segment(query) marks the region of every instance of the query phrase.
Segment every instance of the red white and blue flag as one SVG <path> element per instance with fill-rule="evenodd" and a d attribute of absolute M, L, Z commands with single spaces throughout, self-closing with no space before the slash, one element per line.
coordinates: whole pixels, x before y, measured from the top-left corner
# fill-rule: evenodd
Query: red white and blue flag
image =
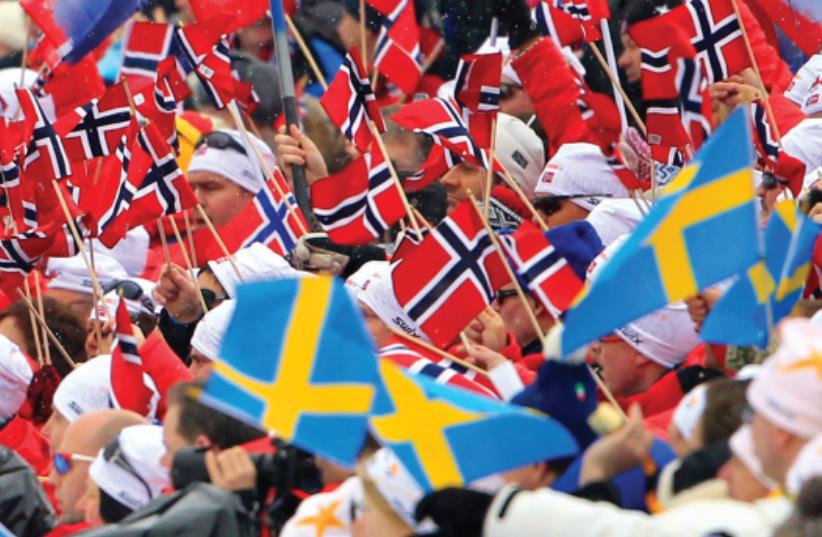
<path fill-rule="evenodd" d="M 16 88 L 16 93 L 26 124 L 26 132 L 25 139 L 29 140 L 23 167 L 24 173 L 33 178 L 42 179 L 60 179 L 71 175 L 71 165 L 65 150 L 62 140 L 46 116 L 39 103 L 28 88 Z"/>
<path fill-rule="evenodd" d="M 315 215 L 331 240 L 337 244 L 358 245 L 365 244 L 379 237 L 405 215 L 405 211 L 398 185 L 391 175 L 387 164 L 382 157 L 381 152 L 364 154 L 340 173 L 321 179 L 311 184 L 311 199 Z"/>
<path fill-rule="evenodd" d="M 112 399 L 116 407 L 130 410 L 144 416 L 149 414 L 151 407 L 151 401 L 154 394 L 145 384 L 144 377 L 144 366 L 133 331 L 131 320 L 127 310 L 125 300 L 121 297 L 118 303 L 116 315 L 115 337 L 112 343 L 112 352 L 110 378 L 112 390 Z"/>
<path fill-rule="evenodd" d="M 596 25 L 589 24 L 585 26 L 585 32 L 579 21 L 565 11 L 556 7 L 553 0 L 539 0 L 532 10 L 532 17 L 536 23 L 538 29 L 542 35 L 550 36 L 555 43 L 560 46 L 572 46 L 584 41 L 592 42 L 601 39 L 601 32 Z"/>
<path fill-rule="evenodd" d="M 413 0 L 368 0 L 369 4 L 385 16 L 374 50 L 374 61 L 375 67 L 406 95 L 412 96 L 421 78 L 421 65 L 420 32 L 416 20 Z"/>
<path fill-rule="evenodd" d="M 493 121 L 499 108 L 501 72 L 502 68 L 502 55 L 498 52 L 487 54 L 472 54 L 463 56 L 460 61 L 455 78 L 455 86 L 454 90 L 455 100 L 462 109 L 463 119 L 470 133 L 477 145 L 483 148 L 491 147 L 492 127 Z"/>
<path fill-rule="evenodd" d="M 444 347 L 452 343 L 461 331 L 494 299 L 496 291 L 510 281 L 479 214 L 471 203 L 463 202 L 416 246 L 409 245 L 401 259 L 392 265 L 391 277 L 398 302 L 406 313 L 437 346 Z"/>
<path fill-rule="evenodd" d="M 67 155 L 72 162 L 84 161 L 98 157 L 110 156 L 118 146 L 122 138 L 133 122 L 128 99 L 124 87 L 121 83 L 110 87 L 102 98 L 93 100 L 60 118 L 54 125 L 56 131 L 62 138 Z"/>

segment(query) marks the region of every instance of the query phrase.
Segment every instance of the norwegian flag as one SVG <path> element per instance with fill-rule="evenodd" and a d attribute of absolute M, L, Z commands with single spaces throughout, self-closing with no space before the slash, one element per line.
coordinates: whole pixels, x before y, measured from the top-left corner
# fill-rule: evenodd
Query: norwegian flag
<path fill-rule="evenodd" d="M 583 288 L 584 282 L 555 247 L 533 223 L 524 221 L 514 234 L 502 237 L 501 243 L 520 281 L 525 282 L 528 289 L 556 319 L 570 307 L 575 298 Z"/>
<path fill-rule="evenodd" d="M 21 229 L 29 229 L 37 227 L 38 223 L 36 204 L 27 199 L 24 195 L 20 179 L 20 171 L 17 165 L 13 161 L 6 164 L 0 164 L 0 179 L 2 179 L 2 188 L 0 188 L 0 195 L 4 199 L 0 203 L 0 207 L 5 207 L 8 213 L 18 225 Z"/>
<path fill-rule="evenodd" d="M 330 119 L 355 146 L 361 152 L 367 152 L 373 139 L 373 135 L 369 126 L 369 121 L 373 121 L 380 132 L 385 132 L 385 126 L 367 72 L 362 63 L 360 51 L 354 46 L 346 55 L 338 72 L 326 91 L 321 98 L 320 102 Z"/>
<path fill-rule="evenodd" d="M 132 124 L 132 116 L 124 86 L 120 83 L 109 88 L 101 99 L 95 99 L 61 118 L 54 125 L 57 133 L 62 136 L 67 155 L 72 162 L 82 161 L 111 155 L 123 136 Z"/>
<path fill-rule="evenodd" d="M 28 88 L 17 88 L 15 91 L 27 125 L 25 139 L 30 140 L 24 161 L 23 170 L 29 176 L 39 178 L 60 179 L 71 174 L 71 166 L 61 139 L 55 131 L 52 125 L 48 120 L 39 103 Z"/>
<path fill-rule="evenodd" d="M 551 0 L 554 7 L 566 13 L 579 22 L 588 41 L 592 41 L 594 39 L 586 36 L 598 34 L 598 29 L 601 21 L 610 18 L 610 12 L 607 0 Z"/>
<path fill-rule="evenodd" d="M 445 147 L 469 162 L 486 169 L 490 166 L 487 152 L 477 145 L 470 134 L 457 104 L 450 100 L 438 97 L 413 102 L 404 106 L 391 117 L 392 121 L 412 131 L 425 134 L 434 138 Z"/>
<path fill-rule="evenodd" d="M 368 0 L 369 4 L 385 16 L 382 27 L 375 46 L 374 55 L 374 63 L 376 68 L 392 82 L 406 95 L 413 95 L 421 77 L 420 31 L 416 19 L 413 0 Z"/>
<path fill-rule="evenodd" d="M 133 411 L 144 416 L 149 414 L 153 392 L 145 385 L 143 361 L 140 355 L 137 342 L 126 306 L 125 300 L 121 297 L 117 304 L 115 336 L 112 346 L 111 368 L 110 375 L 113 402 L 117 407 Z"/>
<path fill-rule="evenodd" d="M 184 28 L 178 28 L 175 35 L 187 61 L 194 67 L 194 71 L 216 108 L 223 109 L 234 97 L 234 82 L 229 54 L 229 44 L 225 32 L 232 18 L 215 17 L 207 21 L 189 25 Z"/>
<path fill-rule="evenodd" d="M 440 179 L 449 170 L 460 163 L 462 159 L 443 147 L 439 140 L 435 138 L 429 154 L 425 161 L 417 172 L 403 180 L 403 186 L 404 190 L 411 193 L 419 191 L 423 189 L 430 184 Z"/>
<path fill-rule="evenodd" d="M 245 27 L 257 21 L 266 15 L 266 10 L 270 8 L 269 0 L 191 0 L 190 4 L 193 15 L 197 21 L 204 21 L 217 15 L 222 16 L 230 14 L 231 22 L 226 28 L 225 32 L 229 33 Z"/>
<path fill-rule="evenodd" d="M 690 139 L 694 149 L 698 149 L 711 133 L 713 128 L 711 120 L 712 114 L 710 97 L 708 93 L 708 85 L 701 71 L 700 65 L 693 58 L 678 58 L 676 80 L 680 100 L 681 120 L 684 128 Z"/>
<path fill-rule="evenodd" d="M 16 289 L 22 284 L 25 278 L 40 258 L 48 250 L 54 238 L 42 230 L 30 230 L 0 239 L 0 290 L 10 300 L 15 301 L 19 298 L 16 293 Z"/>
<path fill-rule="evenodd" d="M 586 40 L 592 42 L 601 39 L 601 34 L 597 25 L 585 25 L 585 33 L 580 22 L 566 12 L 554 6 L 553 0 L 540 0 L 532 10 L 532 16 L 540 33 L 546 36 L 550 36 L 555 43 L 560 46 L 572 46 Z"/>
<path fill-rule="evenodd" d="M 486 148 L 491 147 L 492 127 L 493 120 L 499 108 L 502 55 L 499 51 L 491 54 L 476 54 L 466 55 L 461 58 L 456 74 L 454 93 L 456 101 L 462 109 L 463 119 L 471 135 L 479 147 Z"/>
<path fill-rule="evenodd" d="M 388 166 L 380 153 L 365 153 L 347 168 L 338 174 L 318 180 L 311 185 L 311 199 L 315 215 L 331 240 L 337 244 L 356 245 L 365 244 L 379 237 L 406 214 L 398 185 L 389 172 Z"/>
<path fill-rule="evenodd" d="M 422 354 L 421 350 L 413 349 L 411 344 L 393 340 L 379 350 L 379 358 L 386 358 L 414 375 L 421 375 L 429 377 L 439 384 L 453 386 L 494 399 L 500 398 L 493 390 L 478 382 L 467 377 L 454 369 L 439 364 Z"/>
<path fill-rule="evenodd" d="M 776 175 L 778 179 L 789 187 L 795 196 L 800 192 L 806 171 L 804 163 L 800 160 L 790 155 L 780 148 L 765 108 L 759 101 L 754 101 L 750 106 L 753 125 L 754 139 L 761 164 Z M 769 100 L 782 137 L 806 117 L 798 107 L 781 94 L 774 94 Z"/>
<path fill-rule="evenodd" d="M 160 64 L 168 57 L 175 56 L 179 53 L 178 43 L 175 39 L 175 30 L 173 25 L 149 22 L 131 21 L 127 29 L 123 47 L 123 58 L 119 74 L 119 80 L 128 80 L 130 85 L 145 80 L 152 82 L 156 79 Z"/>
<path fill-rule="evenodd" d="M 393 264 L 391 275 L 397 300 L 407 314 L 437 346 L 443 347 L 453 342 L 461 330 L 485 308 L 491 303 L 497 290 L 509 281 L 501 261 L 476 210 L 472 204 L 465 201 L 427 235 L 418 246 L 406 249 L 407 253 L 398 261 Z"/>

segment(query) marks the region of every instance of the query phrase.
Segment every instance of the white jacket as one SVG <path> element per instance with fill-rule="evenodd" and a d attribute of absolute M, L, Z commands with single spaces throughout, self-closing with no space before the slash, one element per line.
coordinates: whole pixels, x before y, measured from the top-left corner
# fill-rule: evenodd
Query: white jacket
<path fill-rule="evenodd" d="M 542 537 L 553 535 L 580 537 L 702 537 L 713 532 L 722 532 L 735 537 L 767 537 L 791 514 L 793 503 L 783 496 L 764 499 L 753 503 L 746 503 L 728 499 L 696 501 L 654 516 L 638 511 L 625 510 L 604 502 L 592 502 L 547 489 L 534 492 L 522 491 L 512 496 L 516 489 L 509 485 L 496 496 L 486 516 L 483 537 Z"/>

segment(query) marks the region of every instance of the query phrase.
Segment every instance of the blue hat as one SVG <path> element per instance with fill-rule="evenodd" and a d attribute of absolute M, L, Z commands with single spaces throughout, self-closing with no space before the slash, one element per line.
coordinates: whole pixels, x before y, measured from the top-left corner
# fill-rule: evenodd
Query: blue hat
<path fill-rule="evenodd" d="M 588 418 L 597 408 L 599 403 L 595 383 L 585 365 L 564 364 L 554 361 L 547 361 L 540 366 L 537 380 L 513 397 L 512 403 L 540 411 L 557 420 L 569 430 L 576 440 L 582 452 L 599 437 L 586 422 Z"/>
<path fill-rule="evenodd" d="M 561 256 L 565 258 L 574 271 L 581 279 L 585 280 L 587 269 L 597 255 L 601 253 L 604 248 L 599 236 L 589 222 L 584 220 L 569 223 L 549 230 L 544 235 Z"/>

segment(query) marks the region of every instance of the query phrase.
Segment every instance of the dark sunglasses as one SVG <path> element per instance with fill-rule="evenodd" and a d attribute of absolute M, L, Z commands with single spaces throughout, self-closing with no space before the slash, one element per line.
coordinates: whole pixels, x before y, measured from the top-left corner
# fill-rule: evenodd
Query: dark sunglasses
<path fill-rule="evenodd" d="M 146 313 L 154 314 L 154 305 L 150 298 L 145 295 L 142 287 L 134 281 L 126 280 L 116 280 L 104 287 L 104 292 L 107 293 L 114 291 L 119 295 L 128 300 L 139 301 Z"/>
<path fill-rule="evenodd" d="M 207 288 L 200 290 L 205 303 L 210 311 L 218 301 L 221 302 L 230 298 L 229 296 L 225 295 L 219 295 L 212 290 Z"/>
<path fill-rule="evenodd" d="M 244 146 L 227 133 L 219 131 L 215 131 L 202 136 L 196 145 L 195 149 L 205 144 L 209 148 L 219 149 L 223 150 L 227 149 L 231 149 L 240 153 L 245 156 L 247 156 L 247 152 Z"/>
<path fill-rule="evenodd" d="M 103 450 L 103 459 L 117 466 L 122 469 L 137 480 L 145 488 L 148 498 L 154 498 L 149 484 L 145 480 L 133 466 L 124 456 L 120 447 L 119 438 L 115 437 Z"/>
<path fill-rule="evenodd" d="M 95 457 L 85 455 L 65 453 L 66 452 L 57 452 L 53 454 L 52 459 L 53 468 L 58 475 L 64 475 L 70 471 L 72 466 L 72 462 L 93 462 Z"/>
<path fill-rule="evenodd" d="M 503 289 L 498 291 L 496 295 L 496 299 L 497 303 L 501 305 L 509 298 L 517 296 L 517 291 L 514 289 Z"/>
<path fill-rule="evenodd" d="M 517 92 L 522 91 L 522 86 L 515 84 L 502 82 L 500 85 L 500 100 L 508 99 L 515 95 Z"/>
<path fill-rule="evenodd" d="M 558 195 L 551 195 L 544 197 L 535 199 L 533 202 L 534 207 L 541 212 L 549 216 L 560 211 L 562 207 L 561 201 L 582 198 L 603 198 L 613 196 L 609 193 L 604 193 L 602 194 L 580 194 Z"/>

